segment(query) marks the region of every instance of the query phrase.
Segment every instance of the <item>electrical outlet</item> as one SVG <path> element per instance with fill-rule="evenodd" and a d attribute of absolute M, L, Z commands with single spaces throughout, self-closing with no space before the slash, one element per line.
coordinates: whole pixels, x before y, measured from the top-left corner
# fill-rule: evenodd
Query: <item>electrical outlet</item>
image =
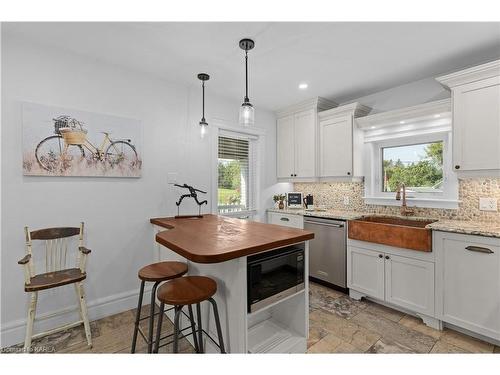
<path fill-rule="evenodd" d="M 496 213 L 497 209 L 498 199 L 496 198 L 479 198 L 479 209 L 482 211 L 495 211 Z"/>
<path fill-rule="evenodd" d="M 349 196 L 344 196 L 343 200 L 343 204 L 346 206 L 349 205 L 349 200 L 350 202 Z"/>
<path fill-rule="evenodd" d="M 178 182 L 178 173 L 176 172 L 168 172 L 167 175 L 167 183 L 170 184 L 177 184 Z"/>

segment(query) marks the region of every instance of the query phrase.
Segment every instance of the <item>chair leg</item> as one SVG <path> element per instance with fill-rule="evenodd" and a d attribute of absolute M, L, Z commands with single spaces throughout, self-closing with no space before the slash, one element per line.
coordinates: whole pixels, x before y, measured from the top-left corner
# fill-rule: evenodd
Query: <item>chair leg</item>
<path fill-rule="evenodd" d="M 148 345 L 148 353 L 152 353 L 153 343 L 153 336 L 154 318 L 155 310 L 156 294 L 156 290 L 159 284 L 159 282 L 155 282 L 152 289 L 151 294 L 150 314 L 149 323 Z"/>
<path fill-rule="evenodd" d="M 179 319 L 181 314 L 182 308 L 182 306 L 175 306 L 174 326 L 173 351 L 173 353 L 178 353 L 179 329 Z"/>
<path fill-rule="evenodd" d="M 80 310 L 80 314 L 83 321 L 87 342 L 89 347 L 92 348 L 92 344 L 90 324 L 89 322 L 87 309 L 85 297 L 85 293 L 82 282 L 77 282 L 75 286 L 76 291 L 79 302 Z"/>
<path fill-rule="evenodd" d="M 27 320 L 26 334 L 25 339 L 24 350 L 27 351 L 30 349 L 35 318 L 38 292 L 32 292 L 30 298 L 30 304 L 28 309 Z"/>
<path fill-rule="evenodd" d="M 140 291 L 139 296 L 137 309 L 133 336 L 131 348 L 131 354 L 135 353 L 136 348 L 136 344 L 139 326 L 140 318 L 142 307 L 143 296 L 145 284 L 145 281 L 141 281 Z"/>
<path fill-rule="evenodd" d="M 195 350 L 198 354 L 199 353 L 199 349 L 196 331 L 195 326 L 195 322 L 193 312 L 192 305 L 188 305 L 189 315 L 190 322 L 192 330 L 192 333 Z"/>
<path fill-rule="evenodd" d="M 218 337 L 219 344 L 221 353 L 225 353 L 223 338 L 220 321 L 218 311 L 217 305 L 214 299 L 213 298 L 209 298 L 209 302 L 212 304 L 214 315 L 216 326 Z"/>
<path fill-rule="evenodd" d="M 196 306 L 197 315 L 198 329 L 198 341 L 199 351 L 200 353 L 204 353 L 203 340 L 202 321 L 201 312 L 200 303 L 197 303 Z"/>
<path fill-rule="evenodd" d="M 157 331 L 154 348 L 153 352 L 156 353 L 158 353 L 161 335 L 161 331 L 163 318 L 164 312 L 164 306 L 165 306 L 163 302 L 161 302 L 160 305 L 159 313 L 159 317 L 157 325 Z"/>

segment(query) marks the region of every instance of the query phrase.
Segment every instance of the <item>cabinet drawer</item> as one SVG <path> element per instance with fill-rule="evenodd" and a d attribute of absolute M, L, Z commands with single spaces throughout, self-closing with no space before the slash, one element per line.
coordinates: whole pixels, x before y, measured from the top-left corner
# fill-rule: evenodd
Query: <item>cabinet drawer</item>
<path fill-rule="evenodd" d="M 303 229 L 303 217 L 299 215 L 288 214 L 284 214 L 269 212 L 268 215 L 268 223 L 273 224 L 296 228 Z"/>

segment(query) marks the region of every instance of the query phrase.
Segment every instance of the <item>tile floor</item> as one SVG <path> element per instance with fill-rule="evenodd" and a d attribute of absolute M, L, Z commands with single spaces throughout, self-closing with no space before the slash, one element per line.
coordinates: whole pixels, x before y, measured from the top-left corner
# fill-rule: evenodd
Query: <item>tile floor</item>
<path fill-rule="evenodd" d="M 438 331 L 424 325 L 419 319 L 369 301 L 356 301 L 342 293 L 311 282 L 310 293 L 310 336 L 308 342 L 308 353 L 315 353 L 500 353 L 500 347 L 485 342 L 451 330 Z M 34 347 L 46 347 L 46 352 L 67 353 L 130 353 L 130 348 L 135 315 L 135 309 L 92 322 L 93 348 L 88 349 L 82 326 L 41 338 L 33 342 Z M 181 339 L 179 348 L 181 353 L 194 353 L 193 347 L 185 339 Z M 136 352 L 147 353 L 146 346 L 139 336 Z M 172 332 L 173 327 L 169 320 L 164 320 L 163 330 L 164 334 Z M 161 348 L 160 352 L 171 352 L 171 345 Z M 147 321 L 142 321 L 141 325 L 146 332 Z M 11 348 L 13 352 L 18 348 L 23 348 L 21 344 Z M 148 313 L 148 308 L 143 313 Z"/>

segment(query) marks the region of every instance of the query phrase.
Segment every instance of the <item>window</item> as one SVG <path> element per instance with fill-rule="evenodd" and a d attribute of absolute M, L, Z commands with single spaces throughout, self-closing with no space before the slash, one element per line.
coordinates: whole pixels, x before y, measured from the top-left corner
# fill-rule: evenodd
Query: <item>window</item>
<path fill-rule="evenodd" d="M 442 208 L 458 208 L 458 181 L 455 173 L 452 169 L 451 148 L 451 132 L 439 132 L 441 133 L 413 135 L 406 137 L 380 140 L 366 143 L 370 158 L 367 165 L 365 188 L 365 203 L 380 205 L 402 205 L 395 198 L 398 184 L 404 182 L 409 205 L 421 207 Z"/>
<path fill-rule="evenodd" d="M 250 211 L 254 209 L 255 179 L 255 162 L 254 139 L 241 135 L 227 135 L 226 134 L 218 136 L 218 158 L 217 162 L 218 178 L 217 194 L 218 198 L 218 212 L 227 214 L 245 211 Z"/>
<path fill-rule="evenodd" d="M 383 192 L 393 192 L 397 190 L 400 183 L 405 183 L 407 193 L 442 193 L 443 189 L 443 141 L 424 143 L 409 145 L 386 147 L 382 147 L 382 182 L 381 187 Z"/>

